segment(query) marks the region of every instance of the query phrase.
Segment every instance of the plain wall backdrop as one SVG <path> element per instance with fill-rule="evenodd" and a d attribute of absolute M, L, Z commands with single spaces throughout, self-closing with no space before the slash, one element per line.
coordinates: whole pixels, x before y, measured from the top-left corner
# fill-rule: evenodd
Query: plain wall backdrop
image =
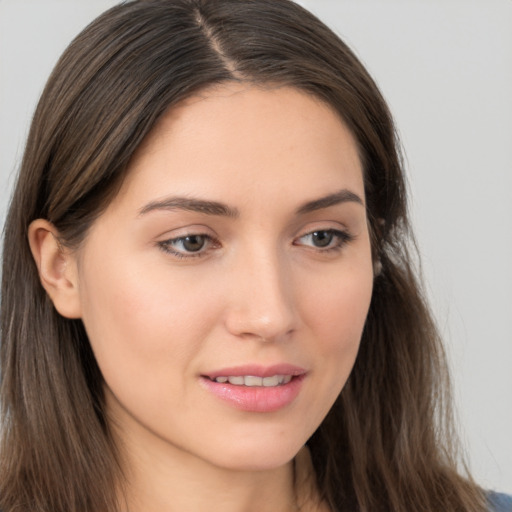
<path fill-rule="evenodd" d="M 431 302 L 442 331 L 452 367 L 461 434 L 476 480 L 486 487 L 512 493 L 512 0 L 304 0 L 299 1 L 325 21 L 352 47 L 375 78 L 393 111 L 404 146 L 411 193 L 411 208 Z M 0 0 L 0 219 L 3 225 L 10 190 L 21 158 L 30 119 L 45 82 L 55 62 L 72 38 L 94 17 L 118 1 L 108 0 Z"/>

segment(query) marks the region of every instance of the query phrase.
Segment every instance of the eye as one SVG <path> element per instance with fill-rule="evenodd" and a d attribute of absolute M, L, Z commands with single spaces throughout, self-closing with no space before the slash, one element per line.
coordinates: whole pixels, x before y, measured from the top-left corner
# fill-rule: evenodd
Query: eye
<path fill-rule="evenodd" d="M 159 242 L 158 245 L 164 252 L 171 254 L 179 258 L 196 257 L 204 255 L 208 250 L 217 246 L 218 244 L 213 238 L 205 234 L 190 234 L 188 235 L 174 238 Z"/>
<path fill-rule="evenodd" d="M 295 243 L 295 245 L 299 245 L 308 246 L 321 251 L 324 252 L 331 250 L 339 249 L 354 238 L 348 232 L 334 229 L 327 229 L 325 230 L 316 230 L 299 237 Z"/>

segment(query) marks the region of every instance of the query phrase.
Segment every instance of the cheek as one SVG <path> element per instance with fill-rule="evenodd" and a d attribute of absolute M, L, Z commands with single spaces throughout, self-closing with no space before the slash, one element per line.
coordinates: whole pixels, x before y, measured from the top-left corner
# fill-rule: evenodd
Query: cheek
<path fill-rule="evenodd" d="M 311 376 L 312 385 L 305 402 L 309 403 L 307 416 L 303 418 L 305 430 L 311 435 L 322 422 L 346 383 L 356 359 L 372 293 L 373 282 L 371 262 L 345 272 L 338 268 L 332 275 L 313 283 L 304 279 L 302 287 L 302 317 L 305 323 L 308 343 L 304 344 L 310 360 L 315 362 Z M 307 292 L 316 289 L 315 293 Z"/>
<path fill-rule="evenodd" d="M 373 274 L 370 256 L 361 259 L 357 264 L 336 269 L 330 276 L 324 276 L 321 281 L 316 283 L 305 281 L 302 288 L 303 306 L 303 318 L 315 342 L 310 348 L 323 362 L 324 379 L 328 400 L 334 401 L 347 380 L 356 358 L 371 299 L 373 287 Z M 315 293 L 307 292 L 316 289 Z"/>
<path fill-rule="evenodd" d="M 324 346 L 325 350 L 344 350 L 344 345 L 359 344 L 360 339 L 370 304 L 373 287 L 373 275 L 370 257 L 360 264 L 333 271 L 331 275 L 325 275 L 320 282 L 304 282 L 302 286 L 302 295 L 304 303 L 304 317 L 309 327 L 319 333 L 319 345 Z"/>
<path fill-rule="evenodd" d="M 200 282 L 194 285 L 178 276 L 168 276 L 169 271 L 164 268 L 139 264 L 129 259 L 116 258 L 113 263 L 91 259 L 83 267 L 81 293 L 83 320 L 92 347 L 103 374 L 107 382 L 116 375 L 126 378 L 130 381 L 146 381 L 157 375 L 159 368 L 163 370 L 189 364 L 208 332 L 217 302 L 207 294 L 202 292 Z"/>

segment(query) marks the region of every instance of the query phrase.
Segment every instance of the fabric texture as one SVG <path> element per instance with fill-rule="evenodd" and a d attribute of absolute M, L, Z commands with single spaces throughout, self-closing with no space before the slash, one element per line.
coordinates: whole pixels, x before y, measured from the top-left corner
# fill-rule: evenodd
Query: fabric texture
<path fill-rule="evenodd" d="M 489 492 L 488 494 L 489 512 L 512 512 L 512 496 L 506 494 L 493 492 Z"/>

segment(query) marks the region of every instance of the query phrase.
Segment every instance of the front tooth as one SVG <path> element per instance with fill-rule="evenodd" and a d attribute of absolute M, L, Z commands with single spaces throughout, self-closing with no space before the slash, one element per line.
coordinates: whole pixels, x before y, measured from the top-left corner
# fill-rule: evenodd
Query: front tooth
<path fill-rule="evenodd" d="M 250 387 L 261 386 L 263 385 L 263 378 L 255 376 L 246 376 L 242 378 L 245 385 Z"/>
<path fill-rule="evenodd" d="M 223 376 L 214 378 L 216 382 L 223 383 L 229 382 L 231 384 L 240 386 L 255 387 L 273 387 L 289 383 L 292 379 L 291 375 L 276 375 L 272 376 L 262 378 L 255 376 L 231 376 L 227 377 Z"/>
<path fill-rule="evenodd" d="M 271 387 L 278 386 L 280 382 L 279 381 L 279 376 L 277 375 L 269 377 L 267 377 L 263 378 L 263 386 L 267 387 Z"/>

